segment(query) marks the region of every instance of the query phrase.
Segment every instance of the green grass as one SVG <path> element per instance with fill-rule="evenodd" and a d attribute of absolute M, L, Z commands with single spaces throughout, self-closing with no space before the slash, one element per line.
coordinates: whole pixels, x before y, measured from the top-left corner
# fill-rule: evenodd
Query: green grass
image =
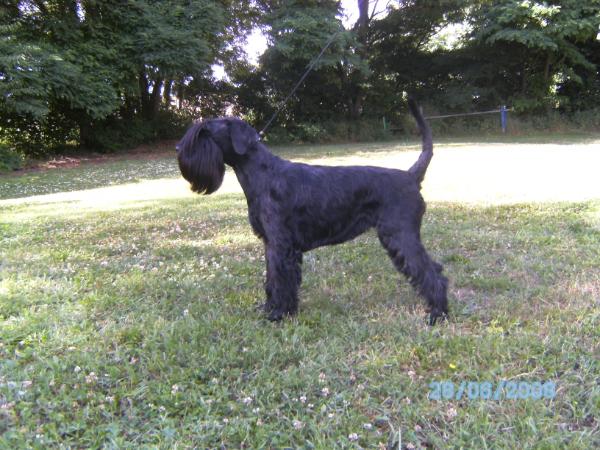
<path fill-rule="evenodd" d="M 129 161 L 1 178 L 0 252 L 0 448 L 278 448 L 386 448 L 401 434 L 404 448 L 597 448 L 600 444 L 600 198 L 575 201 L 504 204 L 501 192 L 493 205 L 457 198 L 455 202 L 430 201 L 423 229 L 424 242 L 434 257 L 443 262 L 450 281 L 451 320 L 437 327 L 427 327 L 423 303 L 393 269 L 373 232 L 343 245 L 319 249 L 305 255 L 300 315 L 277 325 L 267 322 L 254 309 L 264 296 L 262 289 L 264 265 L 262 246 L 249 230 L 245 198 L 237 191 L 206 197 L 192 196 L 179 180 L 172 159 L 147 162 Z M 556 381 L 558 394 L 554 400 L 428 400 L 431 381 L 466 381 Z M 107 185 L 111 188 L 74 192 L 71 197 L 26 197 L 31 195 Z M 407 149 L 391 143 L 374 152 L 379 159 Z M 444 186 L 424 186 L 434 200 Z M 332 161 L 344 155 L 328 146 Z M 299 157 L 315 158 L 318 148 Z"/>

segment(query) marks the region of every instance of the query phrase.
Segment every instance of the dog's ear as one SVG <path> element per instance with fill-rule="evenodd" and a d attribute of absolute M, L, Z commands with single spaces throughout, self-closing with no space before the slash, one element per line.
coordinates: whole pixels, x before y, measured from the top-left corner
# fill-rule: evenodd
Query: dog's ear
<path fill-rule="evenodd" d="M 205 194 L 210 194 L 217 190 L 222 183 L 225 169 L 222 151 L 212 137 L 208 128 L 203 125 L 196 125 L 189 130 L 177 146 L 177 154 L 180 171 L 185 179 L 190 182 L 192 191 Z"/>
<path fill-rule="evenodd" d="M 230 134 L 233 148 L 237 154 L 242 155 L 246 153 L 258 140 L 258 133 L 248 124 L 242 121 L 235 120 L 235 121 L 230 122 Z"/>

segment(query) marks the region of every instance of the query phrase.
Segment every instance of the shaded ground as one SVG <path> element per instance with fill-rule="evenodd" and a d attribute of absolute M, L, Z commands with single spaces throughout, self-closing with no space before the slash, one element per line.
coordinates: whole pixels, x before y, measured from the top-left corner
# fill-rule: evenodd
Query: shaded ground
<path fill-rule="evenodd" d="M 45 171 L 57 169 L 69 169 L 92 164 L 102 164 L 126 160 L 151 160 L 172 157 L 174 153 L 175 141 L 167 141 L 159 143 L 139 146 L 126 152 L 104 154 L 91 152 L 79 152 L 72 155 L 60 155 L 47 159 L 30 161 L 28 165 L 24 168 L 16 171 L 5 173 L 0 176 L 20 176 L 28 173 Z"/>

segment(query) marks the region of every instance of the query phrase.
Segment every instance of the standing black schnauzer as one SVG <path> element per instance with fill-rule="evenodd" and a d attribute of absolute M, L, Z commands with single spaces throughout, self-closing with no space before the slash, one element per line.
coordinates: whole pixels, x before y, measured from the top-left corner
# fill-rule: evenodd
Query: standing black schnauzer
<path fill-rule="evenodd" d="M 420 230 L 425 203 L 420 193 L 420 186 L 433 154 L 431 131 L 415 102 L 410 99 L 409 107 L 421 131 L 423 150 L 417 161 L 408 171 L 366 166 L 330 167 L 291 162 L 273 155 L 261 141 L 257 132 L 245 122 L 234 118 L 207 120 L 190 128 L 176 147 L 179 166 L 183 177 L 191 183 L 191 189 L 198 193 L 211 194 L 219 188 L 223 179 L 226 163 L 232 167 L 247 198 L 250 225 L 265 244 L 267 271 L 265 286 L 267 299 L 264 308 L 270 320 L 277 320 L 297 312 L 303 252 L 322 246 L 342 243 L 356 237 L 372 227 L 376 228 L 380 242 L 387 251 L 397 270 L 405 274 L 413 286 L 427 300 L 430 310 L 430 325 L 447 315 L 447 279 L 441 274 L 442 266 L 431 259 L 421 243 Z"/>

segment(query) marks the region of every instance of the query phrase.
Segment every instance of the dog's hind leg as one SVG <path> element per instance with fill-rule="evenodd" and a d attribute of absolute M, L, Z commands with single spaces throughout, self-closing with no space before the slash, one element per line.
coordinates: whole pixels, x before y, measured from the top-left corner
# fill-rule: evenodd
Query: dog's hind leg
<path fill-rule="evenodd" d="M 391 233 L 379 228 L 379 240 L 387 251 L 397 270 L 405 275 L 419 294 L 426 298 L 430 309 L 430 325 L 434 325 L 438 318 L 443 318 L 448 314 L 447 295 L 447 278 L 441 274 L 442 266 L 430 258 L 421 242 L 419 231 L 410 226 L 403 228 L 397 228 L 395 232 Z"/>
<path fill-rule="evenodd" d="M 298 304 L 298 291 L 301 281 L 301 274 L 302 252 L 287 245 L 268 243 L 266 247 L 267 273 L 265 284 L 265 288 L 267 299 L 265 306 L 265 311 L 269 314 L 268 318 L 275 321 L 280 320 L 286 315 L 292 315 L 297 312 Z"/>

